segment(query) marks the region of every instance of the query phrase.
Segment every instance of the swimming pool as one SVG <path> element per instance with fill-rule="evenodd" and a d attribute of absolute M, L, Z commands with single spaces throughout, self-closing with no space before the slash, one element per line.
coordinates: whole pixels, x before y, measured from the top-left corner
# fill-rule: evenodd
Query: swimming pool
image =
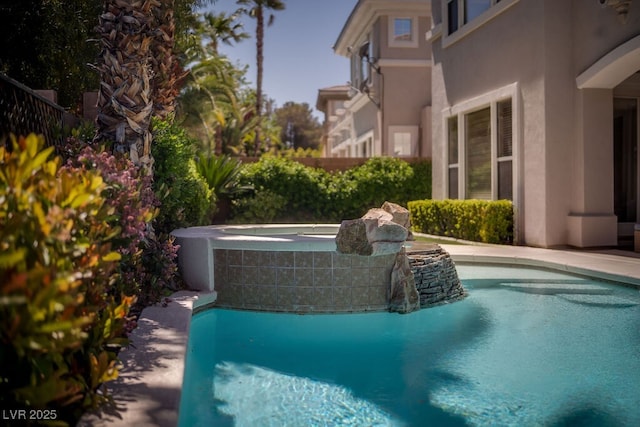
<path fill-rule="evenodd" d="M 181 426 L 422 425 L 640 425 L 640 295 L 638 290 L 565 274 L 536 269 L 459 265 L 457 270 L 470 295 L 465 300 L 404 315 L 382 313 L 303 315 L 266 313 L 213 309 L 195 315 L 192 321 L 179 417 Z"/>

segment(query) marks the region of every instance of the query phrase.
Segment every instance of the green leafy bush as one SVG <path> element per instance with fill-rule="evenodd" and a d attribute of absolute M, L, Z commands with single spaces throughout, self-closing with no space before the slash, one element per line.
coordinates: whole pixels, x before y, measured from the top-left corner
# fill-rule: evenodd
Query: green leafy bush
<path fill-rule="evenodd" d="M 187 135 L 183 129 L 167 121 L 154 121 L 153 128 L 153 135 L 152 154 L 154 158 L 154 189 L 161 203 L 161 207 L 155 222 L 156 229 L 162 233 L 168 234 L 175 229 L 208 223 L 215 209 L 215 198 L 204 179 L 197 171 L 195 161 L 195 141 Z"/>
<path fill-rule="evenodd" d="M 480 242 L 509 244 L 513 242 L 513 210 L 512 203 L 506 200 L 494 201 L 472 200 L 415 200 L 408 203 L 412 224 L 414 231 L 430 234 L 451 237 Z"/>
<path fill-rule="evenodd" d="M 412 200 L 427 199 L 431 199 L 432 195 L 432 164 L 430 160 L 426 160 L 422 161 L 416 162 L 410 165 L 413 170 L 413 175 L 411 179 L 405 187 L 407 191 L 404 199 L 405 203 Z"/>
<path fill-rule="evenodd" d="M 66 147 L 83 147 L 74 149 L 77 153 L 75 157 L 71 157 L 67 162 L 68 168 L 80 168 L 97 171 L 102 177 L 106 185 L 102 194 L 107 204 L 113 208 L 113 213 L 108 219 L 109 227 L 121 229 L 120 235 L 112 240 L 112 248 L 122 256 L 118 269 L 119 274 L 115 277 L 112 286 L 112 292 L 116 295 L 123 294 L 136 297 L 137 305 L 143 307 L 158 301 L 163 293 L 176 288 L 177 270 L 177 247 L 174 247 L 172 237 L 155 233 L 148 224 L 156 217 L 160 203 L 153 191 L 151 177 L 129 160 L 121 156 L 117 157 L 97 146 L 87 144 L 74 138 L 68 138 Z"/>
<path fill-rule="evenodd" d="M 337 183 L 334 187 L 334 206 L 341 209 L 333 212 L 340 219 L 361 217 L 371 207 L 379 207 L 386 201 L 393 202 L 405 206 L 413 192 L 414 169 L 406 162 L 398 158 L 384 157 L 373 157 L 362 165 L 348 170 L 341 174 L 334 175 Z M 419 198 L 426 197 L 422 194 Z"/>
<path fill-rule="evenodd" d="M 249 218 L 262 216 L 260 212 L 254 212 L 253 209 L 262 209 L 258 203 L 244 203 L 244 199 L 253 198 L 266 191 L 279 196 L 284 202 L 273 220 L 279 222 L 338 222 L 344 219 L 361 217 L 369 208 L 381 206 L 385 200 L 403 205 L 412 200 L 431 197 L 431 164 L 427 161 L 412 165 L 400 159 L 383 157 L 372 158 L 362 165 L 343 172 L 330 173 L 318 168 L 307 167 L 293 160 L 284 158 L 264 157 L 258 162 L 244 166 L 242 173 L 242 182 L 254 186 L 255 192 L 236 200 L 234 207 L 234 222 Z"/>
<path fill-rule="evenodd" d="M 101 176 L 94 171 L 60 167 L 60 158 L 48 160 L 53 148 L 41 150 L 44 139 L 31 135 L 14 143 L 12 153 L 0 146 L 0 321 L 3 326 L 0 330 L 0 403 L 3 408 L 31 408 L 55 410 L 59 421 L 71 423 L 86 409 L 96 407 L 108 397 L 97 391 L 100 385 L 117 377 L 116 356 L 121 346 L 125 345 L 125 321 L 132 299 L 111 293 L 111 282 L 121 255 L 111 250 L 111 241 L 120 235 L 121 229 L 109 227 L 109 219 L 115 210 L 101 196 L 106 187 Z"/>
<path fill-rule="evenodd" d="M 240 199 L 234 202 L 233 207 L 235 214 L 232 222 L 237 223 L 271 223 L 278 217 L 284 215 L 287 201 L 285 197 L 274 193 L 268 190 L 264 190 L 257 193 L 251 197 Z"/>
<path fill-rule="evenodd" d="M 242 184 L 254 186 L 254 194 L 248 194 L 245 198 L 253 198 L 266 191 L 273 195 L 277 195 L 284 200 L 284 205 L 279 211 L 275 220 L 280 220 L 294 221 L 298 219 L 317 218 L 321 217 L 327 197 L 326 190 L 326 184 L 330 174 L 321 169 L 307 167 L 299 163 L 289 159 L 270 156 L 264 156 L 257 162 L 249 164 L 243 168 L 241 180 Z M 252 203 L 248 205 L 239 200 L 235 205 L 235 217 L 239 212 L 239 208 L 249 217 L 259 217 L 264 216 L 259 212 L 247 212 L 247 208 L 254 208 L 261 209 L 259 205 Z"/>

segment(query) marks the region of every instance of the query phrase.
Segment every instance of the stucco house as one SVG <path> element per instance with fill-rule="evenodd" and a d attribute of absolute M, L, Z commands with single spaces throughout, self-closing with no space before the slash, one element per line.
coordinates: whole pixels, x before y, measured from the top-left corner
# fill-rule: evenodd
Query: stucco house
<path fill-rule="evenodd" d="M 522 244 L 544 247 L 564 246 L 587 247 L 614 246 L 632 236 L 634 225 L 640 221 L 638 123 L 640 92 L 640 1 L 621 0 L 430 0 L 433 26 L 426 35 L 434 59 L 431 69 L 433 193 L 435 199 L 453 198 L 512 199 L 516 210 L 516 242 Z"/>
<path fill-rule="evenodd" d="M 347 89 L 348 99 L 336 110 L 326 111 L 329 88 L 320 89 L 317 106 L 327 116 L 327 155 L 333 157 L 368 157 L 384 155 L 390 156 L 431 157 L 431 119 L 431 44 L 425 40 L 425 34 L 431 27 L 430 8 L 427 0 L 359 0 L 347 20 L 334 46 L 335 53 L 351 59 L 350 83 Z"/>
<path fill-rule="evenodd" d="M 348 144 L 341 144 L 342 142 L 351 138 L 351 132 L 350 121 L 343 119 L 346 113 L 345 104 L 350 98 L 350 85 L 338 85 L 319 89 L 316 104 L 316 109 L 324 113 L 323 132 L 321 143 L 323 150 L 323 157 L 349 157 L 350 152 L 350 148 Z"/>

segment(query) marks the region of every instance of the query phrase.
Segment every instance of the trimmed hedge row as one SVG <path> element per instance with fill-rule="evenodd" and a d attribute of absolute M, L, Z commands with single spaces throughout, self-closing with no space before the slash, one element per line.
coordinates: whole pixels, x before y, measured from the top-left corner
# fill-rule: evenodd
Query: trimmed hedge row
<path fill-rule="evenodd" d="M 452 237 L 472 241 L 476 241 L 488 243 L 509 244 L 513 243 L 513 209 L 512 202 L 507 200 L 492 201 L 476 200 L 416 200 L 408 202 L 408 208 L 410 212 L 411 221 L 414 231 L 435 235 Z"/>

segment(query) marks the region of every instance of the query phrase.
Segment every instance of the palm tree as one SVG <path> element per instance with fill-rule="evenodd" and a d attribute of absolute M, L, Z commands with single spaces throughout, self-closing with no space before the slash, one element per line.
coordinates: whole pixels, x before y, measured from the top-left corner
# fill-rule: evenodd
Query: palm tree
<path fill-rule="evenodd" d="M 189 132 L 203 142 L 202 150 L 211 153 L 215 151 L 217 153 L 233 151 L 232 147 L 238 145 L 236 134 L 243 136 L 251 130 L 253 122 L 244 118 L 253 116 L 253 101 L 250 105 L 251 112 L 246 111 L 248 106 L 240 87 L 246 85 L 245 77 L 246 68 L 240 69 L 236 68 L 227 57 L 218 53 L 219 42 L 231 45 L 248 37 L 248 33 L 240 32 L 243 24 L 237 23 L 238 12 L 229 16 L 222 14 L 202 14 L 195 28 L 193 43 L 187 52 L 187 57 L 190 64 L 190 74 L 187 84 L 180 97 L 180 116 Z M 238 125 L 238 132 L 231 132 L 229 128 Z"/>
<path fill-rule="evenodd" d="M 150 123 L 153 112 L 153 94 L 151 82 L 153 73 L 150 61 L 152 45 L 154 41 L 152 11 L 152 1 L 116 0 L 105 0 L 103 13 L 99 17 L 98 31 L 101 36 L 101 60 L 98 67 L 101 77 L 101 82 L 98 95 L 97 141 L 109 141 L 114 143 L 113 151 L 123 153 L 129 153 L 132 161 L 150 170 L 152 169 Z"/>
<path fill-rule="evenodd" d="M 237 43 L 245 39 L 249 38 L 249 34 L 243 31 L 243 27 L 242 23 L 238 22 L 239 10 L 231 15 L 227 15 L 223 12 L 218 14 L 209 13 L 205 13 L 198 29 L 200 36 L 207 39 L 208 43 L 205 44 L 206 54 L 216 56 L 218 55 L 218 48 L 220 42 L 231 46 L 233 43 Z"/>
<path fill-rule="evenodd" d="M 152 41 L 150 62 L 153 72 L 153 76 L 151 82 L 154 107 L 153 116 L 165 119 L 174 113 L 176 105 L 176 100 L 181 82 L 187 74 L 182 68 L 174 52 L 175 37 L 174 0 L 164 0 L 157 2 L 157 6 L 151 9 L 153 17 L 153 26 L 152 33 L 154 37 Z"/>
<path fill-rule="evenodd" d="M 237 4 L 248 8 L 240 9 L 250 17 L 256 19 L 256 64 L 257 68 L 256 87 L 256 113 L 258 120 L 258 128 L 256 134 L 256 151 L 260 148 L 260 130 L 262 115 L 262 101 L 263 59 L 264 37 L 265 23 L 264 14 L 265 10 L 279 11 L 285 9 L 285 4 L 280 0 L 237 0 Z M 267 22 L 267 26 L 272 25 L 275 17 L 270 13 Z"/>

